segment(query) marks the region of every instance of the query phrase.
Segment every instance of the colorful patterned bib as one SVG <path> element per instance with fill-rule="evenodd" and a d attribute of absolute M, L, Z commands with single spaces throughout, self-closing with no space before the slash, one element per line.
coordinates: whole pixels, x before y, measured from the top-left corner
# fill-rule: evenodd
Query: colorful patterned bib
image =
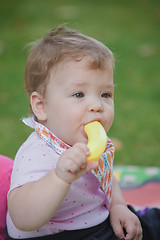
<path fill-rule="evenodd" d="M 107 142 L 107 146 L 105 151 L 102 155 L 100 159 L 98 161 L 98 165 L 97 169 L 91 171 L 92 174 L 98 179 L 100 183 L 102 188 L 106 195 L 109 203 L 110 203 L 111 199 L 112 184 L 113 172 L 113 164 L 115 149 L 110 139 L 108 137 Z M 33 120 L 35 124 L 27 124 L 28 119 L 23 119 L 23 122 L 28 125 L 35 128 L 35 130 L 40 137 L 51 147 L 52 147 L 55 152 L 60 155 L 66 150 L 72 147 L 66 144 L 53 134 L 51 131 L 41 124 Z"/>

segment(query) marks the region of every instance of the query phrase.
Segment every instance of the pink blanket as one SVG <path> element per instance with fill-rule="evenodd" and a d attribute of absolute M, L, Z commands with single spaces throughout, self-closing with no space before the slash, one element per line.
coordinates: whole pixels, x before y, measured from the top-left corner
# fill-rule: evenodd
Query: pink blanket
<path fill-rule="evenodd" d="M 7 204 L 7 193 L 9 189 L 10 185 L 10 178 L 13 165 L 13 160 L 10 159 L 10 158 L 0 155 L 0 240 L 4 240 L 5 239 L 5 235 L 4 230 L 6 224 L 6 220 Z"/>

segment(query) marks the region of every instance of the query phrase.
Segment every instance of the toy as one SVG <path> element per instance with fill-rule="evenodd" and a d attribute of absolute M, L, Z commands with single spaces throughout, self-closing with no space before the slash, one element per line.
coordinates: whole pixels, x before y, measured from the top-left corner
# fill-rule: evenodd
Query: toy
<path fill-rule="evenodd" d="M 107 143 L 107 136 L 105 131 L 103 127 L 100 122 L 96 121 L 94 121 L 87 124 L 86 124 L 84 128 L 86 133 L 88 137 L 88 143 L 87 145 L 90 151 L 90 155 L 87 157 L 87 161 L 97 161 L 103 153 L 105 151 Z"/>

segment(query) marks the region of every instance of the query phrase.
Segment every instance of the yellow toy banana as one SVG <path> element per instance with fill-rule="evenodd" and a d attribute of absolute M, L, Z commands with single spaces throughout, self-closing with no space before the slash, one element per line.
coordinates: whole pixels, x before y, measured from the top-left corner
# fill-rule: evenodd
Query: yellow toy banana
<path fill-rule="evenodd" d="M 84 128 L 86 133 L 88 137 L 88 143 L 87 145 L 90 151 L 90 155 L 87 157 L 87 161 L 97 161 L 101 156 L 105 150 L 106 149 L 107 141 L 107 136 L 105 131 L 102 125 L 97 121 L 93 121 L 95 122 L 91 122 L 87 124 L 86 124 Z"/>

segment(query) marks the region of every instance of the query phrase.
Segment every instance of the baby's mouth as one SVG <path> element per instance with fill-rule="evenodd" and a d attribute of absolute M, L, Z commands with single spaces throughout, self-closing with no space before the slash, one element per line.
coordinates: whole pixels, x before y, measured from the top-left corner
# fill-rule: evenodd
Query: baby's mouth
<path fill-rule="evenodd" d="M 85 137 L 86 141 L 87 143 L 88 141 L 88 137 L 85 131 L 85 125 L 83 125 L 83 136 Z"/>

